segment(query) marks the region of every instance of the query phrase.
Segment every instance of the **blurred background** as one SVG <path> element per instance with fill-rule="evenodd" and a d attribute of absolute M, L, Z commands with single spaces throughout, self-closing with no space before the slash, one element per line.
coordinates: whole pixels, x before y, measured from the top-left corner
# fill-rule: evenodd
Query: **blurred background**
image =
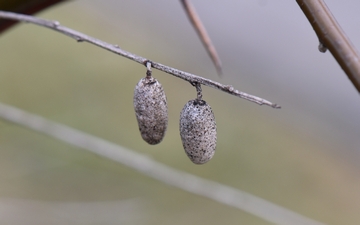
<path fill-rule="evenodd" d="M 117 44 L 123 49 L 163 64 L 233 86 L 241 91 L 256 95 L 281 105 L 280 110 L 254 104 L 207 87 L 203 87 L 203 95 L 214 111 L 217 123 L 218 137 L 216 154 L 210 162 L 201 166 L 192 164 L 183 151 L 178 127 L 180 111 L 187 101 L 196 97 L 195 89 L 186 82 L 156 70 L 152 73 L 163 85 L 167 95 L 169 110 L 169 126 L 164 141 L 154 147 L 141 140 L 134 113 L 132 100 L 134 86 L 145 75 L 146 67 L 86 43 L 81 43 L 53 31 L 32 25 L 17 25 L 0 36 L 0 101 L 113 142 L 149 156 L 169 166 L 242 190 L 316 220 L 329 224 L 351 225 L 360 222 L 360 137 L 360 101 L 359 94 L 329 52 L 322 54 L 317 50 L 318 40 L 311 26 L 295 1 L 238 1 L 232 0 L 218 1 L 192 0 L 222 60 L 224 75 L 219 78 L 206 52 L 187 18 L 179 1 L 113 0 L 77 0 L 59 4 L 36 15 L 58 21 L 63 25 L 113 44 Z M 1 120 L 0 125 L 0 224 L 170 224 L 174 225 L 193 224 L 249 224 L 264 225 L 269 223 L 250 214 L 163 184 L 126 167 L 46 136 Z M 328 6 L 356 48 L 360 48 L 359 10 L 360 0 L 326 0 Z"/>

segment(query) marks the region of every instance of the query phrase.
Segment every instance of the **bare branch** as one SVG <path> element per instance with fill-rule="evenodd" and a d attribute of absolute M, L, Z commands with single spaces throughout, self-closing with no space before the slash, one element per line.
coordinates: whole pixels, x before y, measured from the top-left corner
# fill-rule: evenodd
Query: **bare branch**
<path fill-rule="evenodd" d="M 67 0 L 14 0 L 10 1 L 2 0 L 4 1 L 0 1 L 0 9 L 13 12 L 25 14 L 30 15 L 30 14 L 34 14 L 40 11 L 48 8 L 61 2 L 65 2 Z M 6 30 L 17 23 L 16 21 L 2 20 L 0 20 L 0 33 L 4 32 Z"/>
<path fill-rule="evenodd" d="M 269 222 L 280 225 L 324 225 L 324 224 L 311 219 L 258 197 L 237 189 L 178 170 L 154 160 L 144 154 L 138 153 L 100 138 L 66 126 L 48 120 L 39 116 L 31 114 L 17 108 L 0 103 L 0 118 L 49 136 L 93 153 L 108 159 L 112 160 L 168 185 L 181 189 L 184 191 L 210 199 L 217 202 L 239 209 L 261 218 Z"/>
<path fill-rule="evenodd" d="M 196 12 L 195 9 L 190 2 L 190 0 L 181 0 L 181 1 L 189 19 L 197 32 L 203 44 L 206 49 L 216 68 L 219 75 L 223 74 L 222 73 L 222 68 L 221 61 L 213 44 L 209 36 L 206 31 L 206 30 Z"/>
<path fill-rule="evenodd" d="M 63 26 L 61 26 L 59 22 L 55 21 L 46 20 L 30 16 L 14 13 L 2 11 L 0 9 L 0 18 L 8 19 L 13 20 L 27 22 L 42 26 L 48 28 L 52 29 L 73 38 L 79 42 L 87 42 L 95 45 L 127 58 L 134 61 L 142 64 L 146 67 L 147 62 L 151 62 L 153 68 L 157 69 L 192 83 L 199 83 L 206 86 L 212 87 L 230 94 L 247 100 L 256 103 L 260 105 L 266 105 L 270 106 L 274 108 L 282 108 L 278 105 L 270 102 L 264 99 L 239 91 L 235 89 L 230 85 L 225 85 L 211 80 L 167 66 L 154 62 L 142 57 L 123 50 L 117 45 L 113 45 L 97 39 L 86 35 L 79 32 Z"/>
<path fill-rule="evenodd" d="M 328 49 L 340 65 L 347 75 L 355 87 L 360 93 L 360 58 L 358 53 L 355 48 L 342 30 L 340 26 L 328 8 L 323 0 L 297 0 L 297 2 L 312 26 L 316 33 L 318 37 L 320 42 L 319 47 L 319 51 L 324 52 Z"/>

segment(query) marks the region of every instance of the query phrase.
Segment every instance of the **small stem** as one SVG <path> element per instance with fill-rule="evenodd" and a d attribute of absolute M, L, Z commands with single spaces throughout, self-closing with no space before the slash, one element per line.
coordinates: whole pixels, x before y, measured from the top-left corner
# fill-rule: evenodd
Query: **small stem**
<path fill-rule="evenodd" d="M 113 45 L 71 29 L 64 26 L 61 26 L 59 22 L 46 20 L 31 16 L 20 14 L 3 11 L 0 10 L 0 18 L 26 22 L 31 23 L 51 29 L 61 33 L 75 39 L 80 42 L 86 42 L 90 43 L 124 57 L 147 66 L 147 62 L 150 62 L 149 60 L 145 58 L 131 53 L 121 49 L 118 45 Z M 235 89 L 230 85 L 225 85 L 211 80 L 164 65 L 151 61 L 151 68 L 152 67 L 159 70 L 167 73 L 192 83 L 197 83 L 214 88 L 238 97 L 242 98 L 260 105 L 266 105 L 270 106 L 274 108 L 282 108 L 278 105 L 270 102 L 266 100 L 259 97 L 255 96 L 239 91 Z"/>
<path fill-rule="evenodd" d="M 202 91 L 201 84 L 196 82 L 192 82 L 194 83 L 190 83 L 194 86 L 195 86 L 197 93 L 197 99 L 195 100 L 200 101 L 202 100 Z"/>
<path fill-rule="evenodd" d="M 148 61 L 146 63 L 147 70 L 146 74 L 148 79 L 152 76 L 151 65 L 151 63 L 152 62 Z"/>

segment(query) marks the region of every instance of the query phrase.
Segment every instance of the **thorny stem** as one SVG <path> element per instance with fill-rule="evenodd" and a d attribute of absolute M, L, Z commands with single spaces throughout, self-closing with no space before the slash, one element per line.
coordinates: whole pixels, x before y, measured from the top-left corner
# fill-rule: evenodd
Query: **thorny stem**
<path fill-rule="evenodd" d="M 59 22 L 42 19 L 32 16 L 8 12 L 0 10 L 0 18 L 26 22 L 31 23 L 45 27 L 59 32 L 72 38 L 73 38 L 79 42 L 86 42 L 90 43 L 139 63 L 140 63 L 146 66 L 147 62 L 151 62 L 147 59 L 142 57 L 123 50 L 117 45 L 113 45 L 81 33 L 77 31 L 71 29 L 64 26 L 61 26 Z M 235 89 L 230 85 L 225 85 L 199 76 L 176 69 L 162 64 L 151 61 L 152 68 L 154 68 L 187 81 L 191 83 L 197 83 L 214 88 L 238 97 L 242 98 L 260 105 L 265 105 L 270 106 L 274 108 L 282 108 L 278 105 L 259 97 L 255 96 L 239 91 Z"/>

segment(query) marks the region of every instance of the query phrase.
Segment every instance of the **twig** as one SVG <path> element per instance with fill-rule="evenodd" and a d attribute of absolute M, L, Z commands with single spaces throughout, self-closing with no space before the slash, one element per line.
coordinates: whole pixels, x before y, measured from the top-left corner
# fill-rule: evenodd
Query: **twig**
<path fill-rule="evenodd" d="M 250 101 L 256 103 L 260 105 L 266 105 L 270 106 L 274 108 L 282 108 L 278 105 L 270 102 L 264 99 L 239 91 L 235 89 L 230 85 L 225 85 L 193 74 L 178 70 L 177 69 L 154 62 L 142 57 L 120 49 L 118 45 L 113 45 L 86 35 L 79 32 L 63 26 L 61 26 L 59 22 L 55 21 L 46 20 L 38 18 L 31 16 L 8 12 L 2 11 L 0 9 L 0 18 L 8 19 L 13 20 L 27 22 L 42 26 L 48 28 L 52 29 L 73 38 L 79 42 L 87 42 L 95 45 L 132 60 L 136 62 L 140 63 L 146 66 L 146 63 L 150 61 L 153 68 L 157 69 L 170 74 L 187 81 L 191 83 L 199 83 L 206 86 L 212 87 L 230 94 Z"/>
<path fill-rule="evenodd" d="M 14 1 L 0 1 L 0 9 L 18 13 L 27 14 L 34 14 L 40 11 L 65 1 L 67 0 L 16 0 Z M 0 33 L 1 33 L 12 26 L 17 23 L 16 21 L 2 20 L 0 20 Z"/>
<path fill-rule="evenodd" d="M 318 222 L 258 197 L 237 189 L 178 170 L 158 162 L 143 154 L 138 153 L 100 138 L 66 126 L 53 122 L 41 117 L 7 105 L 0 103 L 0 117 L 6 120 L 49 136 L 114 161 L 122 164 L 161 182 L 183 190 L 190 193 L 208 198 L 220 203 L 239 209 L 259 217 L 267 221 L 280 225 L 325 225 L 322 223 Z"/>
<path fill-rule="evenodd" d="M 219 75 L 223 74 L 222 73 L 222 68 L 221 61 L 213 44 L 208 34 L 207 33 L 205 28 L 197 14 L 195 10 L 195 9 L 190 2 L 190 0 L 181 0 L 181 2 L 186 12 L 188 17 L 199 36 L 199 37 L 207 51 L 215 66 Z"/>
<path fill-rule="evenodd" d="M 360 91 L 360 58 L 358 53 L 337 22 L 333 16 L 323 0 L 297 0 L 297 2 L 312 26 L 316 33 L 320 41 L 319 50 L 324 53 L 327 47 L 345 72 L 359 93 Z"/>

